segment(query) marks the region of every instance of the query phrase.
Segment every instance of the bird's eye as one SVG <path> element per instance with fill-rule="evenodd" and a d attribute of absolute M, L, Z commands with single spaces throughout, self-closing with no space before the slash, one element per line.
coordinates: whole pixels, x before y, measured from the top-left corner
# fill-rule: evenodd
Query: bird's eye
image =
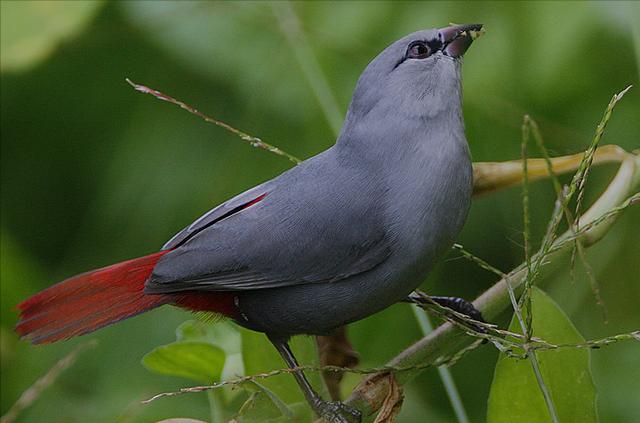
<path fill-rule="evenodd" d="M 407 58 L 416 59 L 422 59 L 427 58 L 431 54 L 431 50 L 425 42 L 421 41 L 413 41 L 409 46 L 407 52 Z"/>

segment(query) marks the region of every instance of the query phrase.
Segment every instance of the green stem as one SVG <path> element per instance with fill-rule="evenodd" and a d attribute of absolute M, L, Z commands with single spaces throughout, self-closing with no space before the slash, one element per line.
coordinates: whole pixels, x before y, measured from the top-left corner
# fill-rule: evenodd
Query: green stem
<path fill-rule="evenodd" d="M 559 423 L 560 421 L 555 408 L 551 394 L 543 380 L 542 375 L 537 358 L 536 352 L 532 350 L 527 351 L 527 355 L 532 365 L 533 370 L 540 389 L 542 393 L 544 400 L 553 423 Z"/>
<path fill-rule="evenodd" d="M 272 7 L 282 31 L 284 35 L 294 52 L 296 59 L 302 70 L 315 96 L 328 123 L 335 135 L 339 134 L 341 127 L 343 118 L 343 114 L 333 94 L 329 84 L 313 52 L 313 50 L 301 26 L 300 21 L 292 5 L 288 2 L 272 3 Z"/>
<path fill-rule="evenodd" d="M 452 374 L 446 366 L 438 366 L 437 369 L 457 419 L 459 423 L 469 423 L 468 417 L 455 383 Z M 412 310 L 422 332 L 426 336 L 434 330 L 427 314 L 419 307 L 416 305 L 412 305 Z"/>
<path fill-rule="evenodd" d="M 221 391 L 211 390 L 207 392 L 207 396 L 209 404 L 210 411 L 210 415 L 211 423 L 221 423 L 226 421 L 223 411 L 223 407 L 221 403 Z"/>

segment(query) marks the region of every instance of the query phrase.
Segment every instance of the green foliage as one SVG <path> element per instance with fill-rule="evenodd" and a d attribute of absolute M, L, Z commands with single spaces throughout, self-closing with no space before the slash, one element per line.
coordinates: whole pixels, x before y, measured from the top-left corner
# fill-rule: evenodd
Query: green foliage
<path fill-rule="evenodd" d="M 231 328 L 222 324 L 218 326 L 206 325 L 192 320 L 181 324 L 176 331 L 177 341 L 154 349 L 143 357 L 142 362 L 147 369 L 162 374 L 182 377 L 204 383 L 211 383 L 219 381 L 228 356 L 239 353 L 239 334 Z"/>
<path fill-rule="evenodd" d="M 176 331 L 177 341 L 185 341 L 204 342 L 210 344 L 223 350 L 225 358 L 222 374 L 224 378 L 244 375 L 242 357 L 241 334 L 237 327 L 228 321 L 213 322 L 213 324 L 195 320 L 189 320 L 180 325 Z"/>
<path fill-rule="evenodd" d="M 1 50 L 0 62 L 2 71 L 23 71 L 38 64 L 52 54 L 59 43 L 79 33 L 95 15 L 103 1 L 2 1 L 1 6 Z"/>
<path fill-rule="evenodd" d="M 208 343 L 189 341 L 180 341 L 158 347 L 153 350 L 144 356 L 142 362 L 149 370 L 168 375 L 178 376 L 205 383 L 210 383 L 219 380 L 225 360 L 225 355 L 223 350 Z"/>
<path fill-rule="evenodd" d="M 187 378 L 201 383 L 212 384 L 221 380 L 221 375 L 225 374 L 225 379 L 232 379 L 243 375 L 243 366 L 249 374 L 264 373 L 270 370 L 281 369 L 284 365 L 282 359 L 264 335 L 233 326 L 228 322 L 207 322 L 191 320 L 183 323 L 176 330 L 176 342 L 158 347 L 145 355 L 142 360 L 143 365 L 151 371 L 162 374 Z M 220 415 L 234 415 L 238 422 L 257 422 L 266 420 L 275 422 L 286 421 L 294 418 L 298 421 L 308 421 L 312 415 L 292 375 L 282 375 L 260 381 L 249 381 L 238 385 L 249 395 L 243 405 L 238 403 L 238 389 L 221 397 L 217 391 L 207 392 L 211 399 L 212 414 Z M 307 364 L 317 364 L 317 354 L 314 341 L 311 337 L 297 337 L 291 343 L 301 361 Z M 317 387 L 322 386 L 318 373 L 309 375 L 311 381 Z"/>
<path fill-rule="evenodd" d="M 545 385 L 549 389 L 560 421 L 580 423 L 598 422 L 596 400 L 596 393 L 590 369 L 590 349 L 567 348 L 565 349 L 538 351 L 536 353 Z M 515 359 L 502 354 L 498 360 L 489 397 L 487 417 L 488 423 L 507 423 L 511 422 L 546 423 L 550 421 L 550 417 L 531 365 L 530 361 L 525 359 Z M 549 296 L 539 289 L 534 287 L 532 293 L 532 301 L 533 335 L 555 344 L 564 344 L 583 343 L 584 339 L 563 311 Z M 513 332 L 522 333 L 518 320 L 514 315 L 509 328 Z M 524 350 L 515 350 L 514 354 L 523 354 Z"/>

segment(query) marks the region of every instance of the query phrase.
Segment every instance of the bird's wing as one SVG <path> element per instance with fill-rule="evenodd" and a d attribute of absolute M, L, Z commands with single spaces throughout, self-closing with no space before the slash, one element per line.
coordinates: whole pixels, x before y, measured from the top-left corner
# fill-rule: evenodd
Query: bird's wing
<path fill-rule="evenodd" d="M 322 188 L 327 185 L 322 180 L 324 173 L 312 182 L 296 183 L 294 178 L 276 187 L 268 182 L 249 191 L 210 211 L 167 243 L 166 248 L 171 249 L 157 264 L 145 287 L 146 293 L 165 293 L 189 290 L 236 291 L 281 287 L 299 284 L 337 281 L 372 269 L 387 259 L 391 252 L 390 243 L 377 214 L 371 210 L 371 192 L 364 186 L 357 186 L 350 196 L 335 194 L 341 190 Z"/>
<path fill-rule="evenodd" d="M 293 255 L 289 261 L 291 268 L 257 266 L 253 266 L 247 262 L 231 261 L 223 263 L 218 259 L 213 267 L 203 256 L 203 252 L 191 250 L 186 252 L 176 251 L 176 255 L 167 254 L 146 283 L 145 293 L 164 293 L 195 290 L 210 291 L 239 291 L 283 287 L 300 284 L 334 282 L 371 270 L 386 260 L 390 253 L 390 249 L 383 239 L 376 239 L 368 245 L 337 247 L 331 253 L 344 253 L 344 260 L 332 261 L 336 256 L 328 259 L 312 252 L 306 258 L 298 254 Z M 179 275 L 185 270 L 189 270 L 187 274 Z M 315 266 L 320 262 L 325 266 Z"/>

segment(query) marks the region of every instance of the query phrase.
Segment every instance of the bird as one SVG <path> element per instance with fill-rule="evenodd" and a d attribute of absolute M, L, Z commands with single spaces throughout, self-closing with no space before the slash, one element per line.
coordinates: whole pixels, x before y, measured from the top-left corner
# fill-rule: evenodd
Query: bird
<path fill-rule="evenodd" d="M 334 145 L 277 176 L 238 195 L 209 211 L 171 238 L 158 252 L 74 276 L 43 290 L 18 305 L 17 334 L 37 345 L 75 337 L 167 304 L 198 312 L 210 312 L 230 318 L 240 326 L 265 334 L 290 368 L 300 367 L 287 342 L 294 335 L 324 335 L 341 326 L 365 318 L 411 296 L 440 257 L 452 246 L 463 226 L 470 207 L 473 181 L 471 159 L 462 116 L 461 60 L 482 24 L 468 24 L 416 31 L 392 43 L 368 64 L 359 77 L 341 130 Z M 323 400 L 312 387 L 301 370 L 292 372 L 312 410 L 331 423 L 360 422 L 361 412 L 343 403 Z M 453 307 L 470 304 L 452 297 L 438 297 L 438 301 Z"/>

